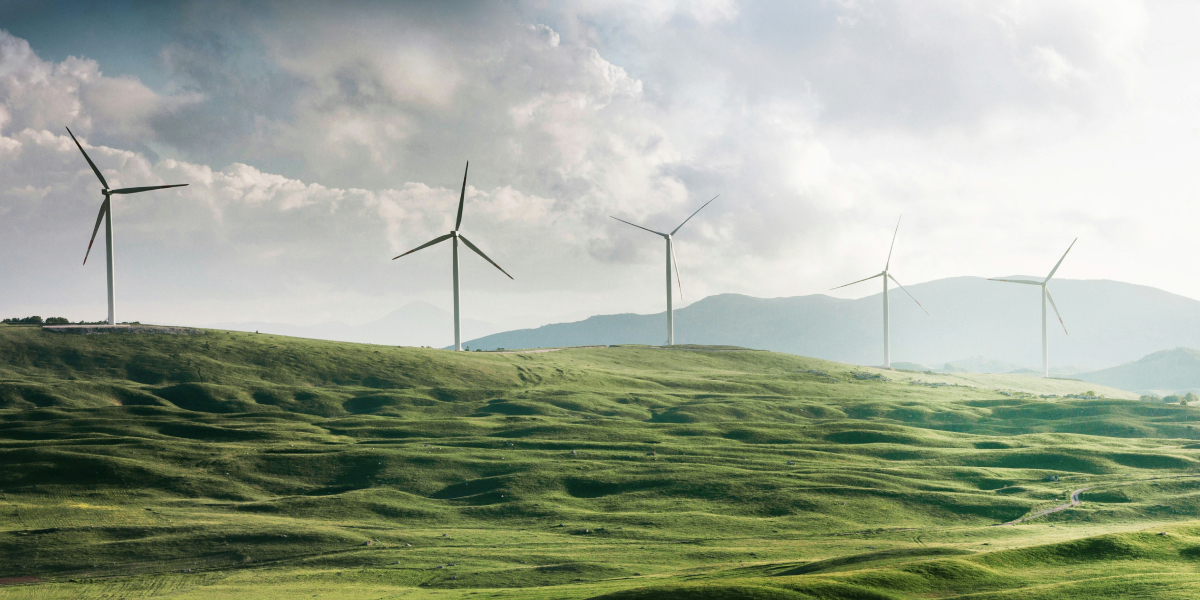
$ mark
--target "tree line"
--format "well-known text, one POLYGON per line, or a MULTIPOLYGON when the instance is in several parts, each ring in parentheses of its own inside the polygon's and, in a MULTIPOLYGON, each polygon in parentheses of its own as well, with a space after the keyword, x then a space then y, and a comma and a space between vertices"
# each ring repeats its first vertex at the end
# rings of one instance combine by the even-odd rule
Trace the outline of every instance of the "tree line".
POLYGON ((1158 402, 1170 404, 1174 404, 1189 405, 1200 401, 1200 397, 1194 393, 1189 392, 1182 395, 1169 395, 1161 397, 1157 395, 1143 395, 1139 398, 1143 401, 1154 402, 1158 402))
POLYGON ((6 318, 1 321, 5 324, 22 325, 63 324, 68 324, 71 322, 67 319, 62 317, 50 317, 44 320, 41 316, 34 316, 19 318, 6 318))

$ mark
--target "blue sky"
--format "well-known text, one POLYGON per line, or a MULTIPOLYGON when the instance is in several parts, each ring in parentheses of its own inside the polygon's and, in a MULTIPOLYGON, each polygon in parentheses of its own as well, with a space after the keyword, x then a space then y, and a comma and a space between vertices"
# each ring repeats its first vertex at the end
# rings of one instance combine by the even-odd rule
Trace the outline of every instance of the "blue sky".
MULTIPOLYGON (((1200 148, 1200 87, 1194 77, 1200 8, 1188 2, 903 2, 844 0, 775 3, 697 0, 689 2, 323 3, 0 2, 0 280, 0 311, 96 319, 105 311, 103 262, 79 265, 99 206, 98 187, 63 126, 79 133, 111 181, 133 184, 188 182, 190 187, 120 199, 115 206, 119 317, 165 323, 369 321, 417 299, 449 308, 448 248, 437 247, 395 262, 390 257, 451 229, 463 162, 473 161, 464 231, 517 279, 511 282, 481 260, 464 259, 464 312, 506 329, 603 312, 651 312, 663 309, 661 242, 608 216, 667 228, 718 192, 723 196, 682 231, 677 245, 686 303, 722 291, 770 297, 817 293, 880 270, 897 216, 905 214, 893 263, 902 283, 962 275, 1042 274, 1075 236, 1081 238, 1060 277, 1119 279, 1200 298, 1191 263, 1197 186, 1190 174, 1200 148)), ((837 292, 853 296, 876 291, 851 287, 837 292)))

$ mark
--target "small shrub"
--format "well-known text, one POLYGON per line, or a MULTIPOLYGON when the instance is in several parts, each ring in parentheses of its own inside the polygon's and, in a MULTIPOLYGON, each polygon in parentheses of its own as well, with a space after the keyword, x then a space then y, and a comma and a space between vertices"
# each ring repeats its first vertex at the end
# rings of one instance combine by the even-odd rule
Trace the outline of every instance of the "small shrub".
POLYGON ((1108 503, 1128 503, 1132 501, 1128 495, 1124 491, 1118 490, 1105 490, 1099 491, 1089 490, 1081 495, 1082 500, 1091 502, 1108 503))

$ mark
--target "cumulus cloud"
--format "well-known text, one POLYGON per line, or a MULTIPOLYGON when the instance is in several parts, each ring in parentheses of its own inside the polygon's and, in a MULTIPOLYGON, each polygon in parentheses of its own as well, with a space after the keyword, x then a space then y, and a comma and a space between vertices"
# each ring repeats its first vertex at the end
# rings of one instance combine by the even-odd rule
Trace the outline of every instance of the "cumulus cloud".
POLYGON ((202 93, 188 93, 166 96, 156 93, 135 79, 124 77, 105 77, 94 60, 70 57, 57 65, 43 61, 34 52, 27 41, 0 29, 0 101, 4 105, 0 117, 0 131, 19 131, 26 128, 41 129, 73 126, 79 131, 93 133, 125 144, 150 142, 155 134, 154 121, 202 100, 202 93))
MULTIPOLYGON (((607 310, 660 308, 661 243, 607 217, 611 214, 657 228, 672 228, 710 196, 724 195, 686 229, 677 249, 690 299, 721 291, 783 296, 820 291, 874 264, 898 213, 906 212, 903 252, 912 252, 911 281, 992 268, 1018 228, 1037 238, 1020 251, 1035 255, 1066 227, 1110 237, 1115 223, 1138 223, 1114 203, 1090 219, 1081 219, 1066 185, 1092 175, 1088 167, 1040 164, 1039 155, 1091 146, 1119 109, 1139 100, 1148 13, 1133 0, 972 3, 847 0, 813 3, 749 3, 698 0, 673 2, 506 3, 465 7, 282 3, 243 15, 227 5, 211 20, 200 10, 154 60, 168 84, 154 90, 132 75, 109 77, 88 57, 42 61, 24 40, 0 34, 0 173, 0 206, 12 231, 89 230, 98 202, 91 176, 57 128, 76 124, 122 181, 189 181, 191 187, 120 204, 122 248, 139 248, 145 272, 161 273, 162 297, 187 298, 199 281, 208 305, 255 311, 260 299, 295 321, 316 320, 332 307, 346 307, 363 319, 402 299, 443 299, 448 278, 437 249, 392 264, 389 258, 451 229, 464 161, 471 160, 464 231, 519 279, 511 284, 480 271, 472 282, 497 314, 561 314, 556 302, 607 310), (171 149, 162 159, 144 144, 171 149)), ((65 264, 71 239, 45 236, 44 255, 20 254, 37 265, 65 264)))
MULTIPOLYGON (((290 314, 300 306, 323 305, 332 297, 371 304, 388 301, 371 296, 399 287, 419 296, 425 288, 441 289, 444 282, 427 283, 428 274, 445 270, 433 251, 411 262, 390 264, 387 258, 452 229, 459 190, 411 182, 399 187, 374 190, 336 188, 290 178, 236 163, 222 169, 173 159, 153 160, 137 152, 90 144, 85 136, 82 143, 113 187, 187 182, 188 188, 113 198, 113 216, 117 238, 118 289, 131 292, 142 307, 183 294, 189 301, 243 295, 232 307, 252 298, 273 298, 286 304, 259 314, 290 314), (423 277, 418 287, 403 275, 415 271, 423 277)), ((77 266, 101 200, 98 183, 69 137, 49 131, 29 128, 0 139, 0 181, 24 183, 0 190, 1 231, 7 244, 0 271, 11 274, 9 291, 23 288, 22 271, 74 273, 57 292, 73 299, 68 306, 89 306, 86 289, 103 290, 103 268, 77 266)), ((554 285, 554 279, 541 278, 513 259, 526 253, 529 263, 571 252, 562 247, 587 231, 580 222, 559 217, 553 230, 544 227, 554 202, 507 187, 484 189, 468 186, 464 230, 493 257, 535 285, 554 285)), ((229 318, 233 315, 218 309, 211 318, 229 318)))

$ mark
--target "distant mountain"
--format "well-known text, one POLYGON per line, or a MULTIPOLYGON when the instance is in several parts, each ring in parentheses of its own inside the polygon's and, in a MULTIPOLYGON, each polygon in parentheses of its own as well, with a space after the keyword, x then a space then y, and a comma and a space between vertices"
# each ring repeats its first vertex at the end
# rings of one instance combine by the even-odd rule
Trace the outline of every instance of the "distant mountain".
MULTIPOLYGON (((948 362, 941 366, 935 367, 922 364, 902 361, 892 361, 892 367, 896 369, 916 371, 929 371, 939 373, 983 373, 1040 374, 1041 370, 996 360, 991 360, 980 357, 971 358, 948 362)), ((1052 376, 1069 376, 1089 371, 1089 369, 1071 366, 1051 367, 1050 372, 1052 376)))
POLYGON ((1174 349, 1161 351, 1150 354, 1137 361, 1098 371, 1076 375, 1073 378, 1145 394, 1155 394, 1162 395, 1191 392, 1200 392, 1200 351, 1192 348, 1180 347, 1174 349))
MULTIPOLYGON (((943 372, 998 373, 1039 374, 1043 371, 1039 368, 1034 368, 996 360, 987 359, 983 357, 974 357, 967 359, 948 362, 941 368, 933 370, 943 372)), ((1051 376, 1067 376, 1090 371, 1087 367, 1067 366, 1051 366, 1050 371, 1051 376)))
POLYGON ((1004 373, 1021 370, 1027 367, 1002 361, 989 359, 980 356, 945 363, 941 370, 952 372, 1004 373))
MULTIPOLYGON (((444 347, 453 343, 453 317, 451 313, 424 302, 412 302, 378 320, 360 325, 350 325, 339 322, 331 322, 307 326, 268 322, 213 323, 214 328, 250 331, 307 338, 390 345, 444 347)), ((491 323, 470 319, 463 319, 461 323, 465 335, 484 335, 497 331, 498 327, 491 323)))
MULTIPOLYGON (((1007 363, 1006 367, 1041 367, 1040 300, 1037 288, 993 282, 977 277, 957 277, 913 285, 908 288, 929 311, 927 316, 900 291, 892 290, 892 360, 936 367, 968 357, 1007 363)), ((766 299, 724 293, 701 300, 676 311, 676 343, 726 344, 791 353, 850 363, 874 365, 882 363, 881 294, 850 300, 821 295, 766 299)), ((1051 311, 1050 338, 1051 366, 1082 365, 1068 369, 1071 373, 1125 363, 1161 349, 1182 346, 1200 347, 1200 302, 1154 288, 1107 280, 1061 280, 1050 285, 1071 335, 1065 335, 1051 311)), ((596 316, 580 321, 493 334, 466 342, 474 349, 543 347, 609 344, 663 344, 666 338, 664 313, 648 315, 626 314, 596 316)))

